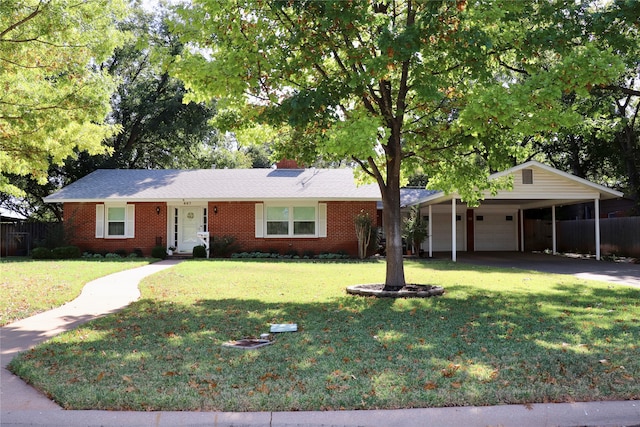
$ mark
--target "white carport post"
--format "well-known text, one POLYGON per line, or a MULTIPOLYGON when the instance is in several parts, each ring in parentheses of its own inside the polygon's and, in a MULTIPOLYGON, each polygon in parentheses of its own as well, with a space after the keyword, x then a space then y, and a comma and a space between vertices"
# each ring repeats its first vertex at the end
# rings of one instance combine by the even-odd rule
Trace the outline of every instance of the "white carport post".
POLYGON ((552 208, 552 252, 555 256, 557 253, 557 241, 556 218, 556 214, 555 205, 552 205, 551 210, 552 208))
POLYGON ((600 215, 599 198, 594 199, 595 215, 595 238, 596 260, 601 260, 600 245, 600 215))
POLYGON ((432 227, 433 222, 432 211, 432 205, 428 205, 428 215, 429 219, 428 224, 428 248, 429 258, 432 258, 433 247, 432 242, 432 234, 433 236, 432 227))
POLYGON ((456 198, 452 198, 452 208, 451 218, 452 232, 451 236, 452 240, 452 261, 456 262, 456 251, 457 253, 456 241, 456 198))

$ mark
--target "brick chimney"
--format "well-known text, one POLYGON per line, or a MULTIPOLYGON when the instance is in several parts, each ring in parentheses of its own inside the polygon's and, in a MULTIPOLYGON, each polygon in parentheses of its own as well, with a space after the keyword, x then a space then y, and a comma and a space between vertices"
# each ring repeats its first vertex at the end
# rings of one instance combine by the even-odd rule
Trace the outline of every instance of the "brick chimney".
POLYGON ((300 166, 297 162, 296 160, 288 159, 282 159, 276 163, 276 168, 279 169, 304 169, 304 167, 300 166))

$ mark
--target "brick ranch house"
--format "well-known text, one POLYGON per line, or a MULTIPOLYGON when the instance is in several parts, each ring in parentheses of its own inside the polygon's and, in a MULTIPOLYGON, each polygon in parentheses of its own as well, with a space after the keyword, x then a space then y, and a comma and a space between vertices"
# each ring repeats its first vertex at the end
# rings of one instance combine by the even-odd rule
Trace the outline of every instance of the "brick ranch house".
POLYGON ((196 245, 202 244, 203 232, 208 232, 211 238, 233 236, 242 250, 286 253, 294 250, 301 255, 305 252, 344 252, 357 257, 357 242, 353 218, 363 210, 376 219, 376 202, 380 200, 380 190, 376 184, 357 186, 351 169, 300 169, 278 168, 271 169, 145 170, 98 170, 45 198, 47 203, 63 203, 64 221, 69 232, 69 242, 85 251, 139 251, 148 256, 154 246, 174 247, 177 254, 190 254, 196 245))
MULTIPOLYGON (((381 194, 376 184, 357 186, 351 169, 295 169, 295 164, 280 162, 277 169, 181 170, 99 170, 45 198, 46 203, 64 203, 64 220, 70 230, 71 243, 84 250, 109 251, 140 249, 147 256, 156 245, 176 248, 177 253, 191 253, 194 246, 201 244, 198 233, 207 232, 213 237, 233 236, 243 250, 286 253, 293 250, 300 254, 343 251, 354 257, 358 255, 354 223, 355 215, 365 210, 380 227, 381 194)), ((551 207, 553 217, 552 250, 556 253, 555 207, 590 202, 596 212, 594 227, 596 257, 600 259, 599 201, 621 198, 621 193, 534 161, 531 161, 492 175, 488 179, 509 178, 513 184, 512 190, 502 190, 494 195, 486 192, 479 206, 470 208, 456 193, 447 194, 432 190, 402 189, 402 207, 407 214, 409 207, 416 205, 429 226, 428 237, 420 249, 430 257, 434 251, 450 251, 453 261, 458 251, 525 251, 524 210, 551 207)))

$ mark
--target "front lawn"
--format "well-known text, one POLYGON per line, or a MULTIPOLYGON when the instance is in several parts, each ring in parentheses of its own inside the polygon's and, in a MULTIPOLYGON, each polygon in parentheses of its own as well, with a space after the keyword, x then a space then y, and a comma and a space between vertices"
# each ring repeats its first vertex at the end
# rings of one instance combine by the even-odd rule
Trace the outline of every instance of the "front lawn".
POLYGON ((37 261, 25 258, 5 258, 0 261, 0 320, 0 326, 16 321, 59 306, 77 297, 86 283, 103 276, 124 270, 149 264, 150 260, 137 259, 107 260, 71 260, 61 261, 41 260, 37 261))
POLYGON ((640 349, 640 289, 587 281, 572 277, 511 270, 502 270, 441 261, 406 261, 407 281, 443 285, 447 291, 443 297, 395 300, 348 296, 343 289, 350 284, 378 282, 384 277, 384 263, 336 263, 221 261, 188 261, 143 280, 142 299, 117 314, 95 320, 17 357, 9 367, 52 397, 66 409, 263 411, 396 408, 623 399, 640 399, 640 349), (274 344, 250 351, 221 347, 226 341, 268 333, 270 323, 297 323, 300 331, 278 334, 274 344))

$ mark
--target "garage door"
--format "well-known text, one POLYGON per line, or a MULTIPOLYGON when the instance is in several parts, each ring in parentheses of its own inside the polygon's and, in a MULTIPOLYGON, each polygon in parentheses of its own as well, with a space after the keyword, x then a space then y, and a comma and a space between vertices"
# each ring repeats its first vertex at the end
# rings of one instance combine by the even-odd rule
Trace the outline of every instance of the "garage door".
POLYGON ((476 213, 474 218, 475 240, 475 251, 518 251, 517 240, 517 212, 512 213, 476 213))
MULTIPOLYGON (((432 239, 433 251, 451 251, 452 247, 451 242, 451 214, 447 213, 433 213, 433 219, 432 230, 433 234, 432 239)), ((463 251, 466 249, 464 235, 464 223, 458 214, 456 224, 456 241, 457 251, 463 251)), ((426 251, 428 248, 428 241, 425 240, 422 246, 426 251)))

